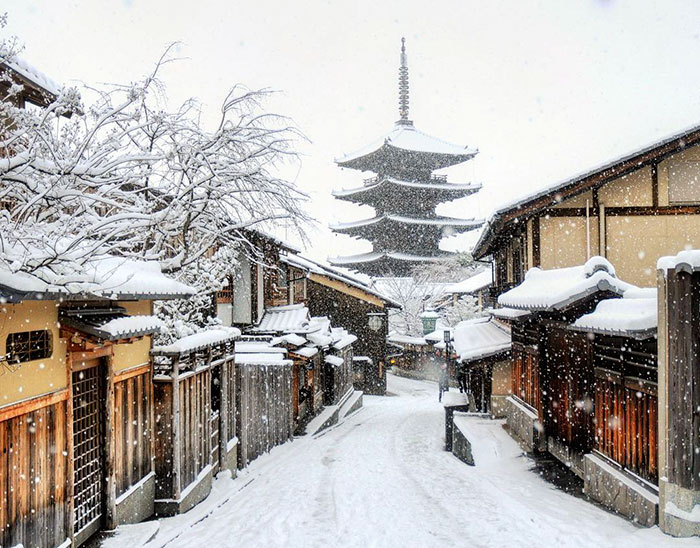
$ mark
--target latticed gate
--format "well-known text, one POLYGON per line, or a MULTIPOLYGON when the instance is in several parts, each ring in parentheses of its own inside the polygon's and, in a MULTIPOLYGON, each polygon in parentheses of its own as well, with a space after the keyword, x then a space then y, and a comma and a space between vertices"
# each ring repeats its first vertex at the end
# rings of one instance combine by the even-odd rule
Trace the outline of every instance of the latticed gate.
POLYGON ((76 537, 86 538, 99 529, 101 524, 104 505, 104 460, 103 456, 104 434, 104 412, 102 406, 102 393, 99 360, 85 364, 86 368, 72 373, 74 462, 74 480, 75 532, 76 537))

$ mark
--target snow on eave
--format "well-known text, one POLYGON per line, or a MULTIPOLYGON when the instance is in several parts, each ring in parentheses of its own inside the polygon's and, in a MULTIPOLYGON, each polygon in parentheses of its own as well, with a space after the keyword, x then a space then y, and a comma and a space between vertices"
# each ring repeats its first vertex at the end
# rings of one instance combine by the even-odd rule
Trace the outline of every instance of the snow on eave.
POLYGON ((528 310, 522 310, 506 307, 501 308, 492 309, 488 312, 493 316, 500 319, 505 319, 512 320, 521 318, 532 314, 532 312, 528 310))
POLYGON ((678 272, 684 272, 691 273, 700 270, 700 250, 695 250, 694 249, 681 251, 676 256, 664 256, 659 258, 657 262, 657 269, 664 271, 665 275, 670 270, 674 270, 678 272))
POLYGON ((458 193, 470 191, 476 192, 484 186, 480 183, 452 183, 444 182, 440 183, 408 181, 404 181, 391 177, 385 177, 376 183, 371 185, 365 185, 358 187, 331 191, 333 196, 339 198, 360 194, 380 187, 389 184, 410 188, 426 190, 432 190, 432 189, 458 192, 458 193))
POLYGON ((621 296, 626 291, 635 287, 616 278, 614 267, 605 259, 601 257, 592 257, 583 265, 558 269, 544 270, 536 267, 529 270, 522 283, 498 297, 498 304, 504 307, 534 311, 560 311, 567 308, 572 304, 599 292, 610 292, 621 296))
POLYGON ((391 335, 386 338, 388 342, 397 344, 401 345, 406 344, 410 344, 418 346, 424 346, 429 344, 424 337, 416 337, 404 335, 391 335))
MULTIPOLYGON (((579 174, 543 188, 506 203, 492 213, 487 222, 474 248, 474 257, 478 259, 484 256, 487 251, 486 247, 496 229, 496 225, 504 215, 528 207, 531 203, 548 195, 563 191, 587 179, 614 168, 619 164, 633 160, 636 156, 641 156, 678 140, 682 140, 690 135, 700 132, 700 125, 695 124, 683 130, 649 144, 634 151, 615 158, 579 174)), ((610 178, 620 177, 620 175, 613 173, 610 178)))
POLYGON ((159 332, 165 324, 158 317, 150 315, 139 315, 137 316, 129 316, 112 319, 98 327, 99 330, 109 334, 111 339, 127 337, 138 336, 159 332))
POLYGON ((357 336, 351 334, 347 334, 337 341, 332 344, 333 348, 337 350, 341 350, 352 344, 357 341, 357 336))
POLYGON ((417 217, 413 217, 390 214, 386 214, 381 216, 361 220, 342 223, 338 223, 334 225, 329 225, 330 230, 340 231, 367 226, 375 225, 381 222, 392 221, 398 223, 412 225, 427 225, 441 227, 446 226, 470 228, 474 227, 478 228, 484 223, 484 219, 463 219, 448 217, 442 217, 438 216, 433 218, 417 217))
POLYGON ((616 335, 642 339, 656 336, 658 321, 658 312, 657 299, 652 288, 646 292, 642 290, 634 290, 626 292, 621 299, 609 299, 601 301, 593 312, 584 315, 577 319, 569 328, 573 330, 609 335, 616 335))
POLYGON ((17 74, 23 79, 27 81, 38 89, 56 97, 61 93, 62 86, 50 78, 45 74, 23 59, 14 55, 12 60, 6 60, 0 63, 0 67, 5 66, 17 74))
POLYGON ((237 365, 259 365, 282 366, 290 366, 294 363, 292 360, 286 359, 273 354, 265 353, 236 353, 234 358, 237 365))
POLYGON ((454 329, 454 350, 461 362, 470 362, 495 356, 509 351, 511 347, 511 336, 509 332, 490 318, 479 318, 460 322, 454 329))
POLYGON ((324 362, 331 365, 336 366, 338 367, 343 365, 344 363, 344 359, 338 356, 332 355, 325 355, 324 358, 324 362))

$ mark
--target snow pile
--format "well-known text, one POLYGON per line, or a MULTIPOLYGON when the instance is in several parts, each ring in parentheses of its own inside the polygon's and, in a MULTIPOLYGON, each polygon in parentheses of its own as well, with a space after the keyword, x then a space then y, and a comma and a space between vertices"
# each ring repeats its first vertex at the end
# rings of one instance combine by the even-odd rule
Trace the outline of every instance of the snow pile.
POLYGON ((657 327, 657 289, 650 288, 648 289, 635 289, 626 291, 622 299, 609 299, 601 301, 593 312, 585 315, 575 321, 573 325, 575 329, 605 334, 631 336, 647 334, 651 336, 657 327))
POLYGON ((471 361, 481 359, 507 351, 511 346, 511 337, 509 333, 489 318, 481 318, 458 323, 454 331, 454 349, 460 361, 471 361))
POLYGON ((616 278, 614 267, 605 259, 601 257, 593 257, 582 266, 545 270, 536 267, 529 270, 521 284, 499 296, 498 301, 500 306, 529 310, 559 310, 580 299, 600 291, 607 291, 621 295, 633 286, 616 278))
POLYGON ((241 333, 239 329, 231 327, 229 328, 223 328, 213 329, 194 334, 180 339, 167 346, 158 346, 153 348, 153 353, 164 354, 185 354, 203 348, 220 344, 234 339, 239 337, 241 333))
POLYGON ((333 355, 326 355, 324 358, 325 363, 338 367, 343 366, 344 362, 343 358, 333 355))
POLYGON ((700 269, 700 250, 687 250, 679 252, 676 256, 665 256, 658 259, 657 264, 657 269, 666 271, 671 270, 677 270, 691 272, 700 269))
POLYGON ((150 315, 144 315, 140 316, 131 316, 113 319, 100 326, 99 329, 108 333, 114 337, 128 334, 150 332, 156 332, 160 331, 164 324, 158 317, 150 315))
POLYGON ((492 285, 493 281, 493 274, 492 269, 489 268, 460 282, 452 284, 447 288, 447 292, 453 294, 470 294, 492 285))

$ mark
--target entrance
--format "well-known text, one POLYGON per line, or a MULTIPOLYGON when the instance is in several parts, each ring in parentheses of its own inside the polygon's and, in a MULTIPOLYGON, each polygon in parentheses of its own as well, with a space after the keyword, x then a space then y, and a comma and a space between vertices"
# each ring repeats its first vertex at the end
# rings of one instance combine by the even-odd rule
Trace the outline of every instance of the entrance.
POLYGON ((73 421, 74 473, 74 505, 75 509, 74 520, 75 544, 79 545, 101 528, 105 504, 104 429, 104 397, 102 368, 99 359, 81 362, 79 370, 74 369, 72 375, 73 421))

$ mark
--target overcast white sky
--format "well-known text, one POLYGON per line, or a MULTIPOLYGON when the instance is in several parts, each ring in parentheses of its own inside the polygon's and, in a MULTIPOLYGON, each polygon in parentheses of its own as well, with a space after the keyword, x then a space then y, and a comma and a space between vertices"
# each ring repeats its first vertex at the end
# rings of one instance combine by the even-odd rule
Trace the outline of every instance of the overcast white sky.
MULTIPOLYGON (((180 54, 188 58, 163 73, 172 102, 197 96, 210 111, 216 109, 229 87, 236 83, 282 90, 268 105, 268 109, 290 116, 313 143, 300 147, 304 157, 296 182, 312 196, 311 210, 320 227, 310 232, 312 247, 307 252, 315 258, 366 251, 370 247, 330 233, 327 223, 370 216, 371 211, 332 199, 332 188, 358 186, 367 174, 337 168, 332 159, 365 145, 390 129, 397 118, 397 89, 400 37, 407 37, 411 92, 411 117, 419 129, 452 142, 476 146, 482 151, 475 160, 446 171, 454 182, 479 181, 485 185, 480 193, 440 209, 441 213, 465 217, 485 217, 501 203, 579 172, 700 121, 700 2, 691 0, 563 0, 349 1, 345 2, 291 1, 160 0, 64 1, 9 0, 0 9, 9 12, 8 32, 25 41, 24 58, 59 82, 130 82, 150 71, 168 43, 182 41, 180 54)), ((474 236, 444 242, 447 249, 471 246, 474 236)))

